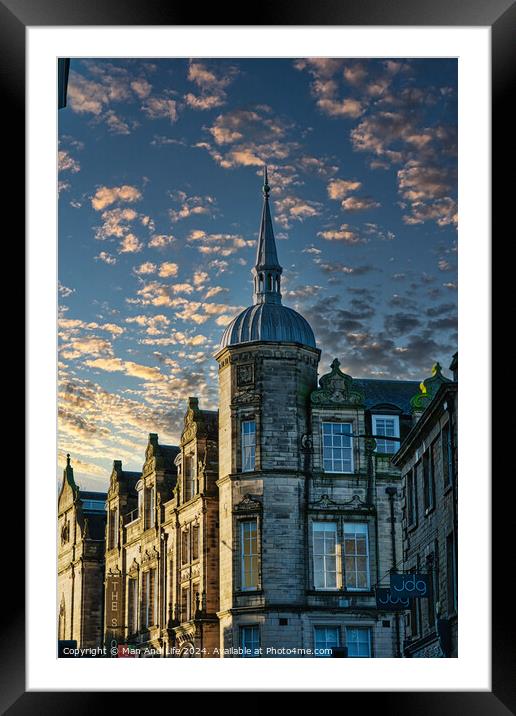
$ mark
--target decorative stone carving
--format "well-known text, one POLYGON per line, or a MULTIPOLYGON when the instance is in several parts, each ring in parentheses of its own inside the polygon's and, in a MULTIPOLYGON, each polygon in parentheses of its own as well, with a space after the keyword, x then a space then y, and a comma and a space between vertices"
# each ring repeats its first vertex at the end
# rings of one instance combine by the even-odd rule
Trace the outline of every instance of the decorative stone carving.
POLYGON ((257 496, 249 494, 245 494, 241 502, 235 505, 234 511, 243 512, 258 511, 262 509, 262 504, 261 499, 257 496))
POLYGON ((335 358, 331 365, 331 372, 322 376, 319 381, 320 387, 312 392, 311 397, 311 402, 313 406, 322 407, 354 407, 363 405, 364 399, 363 393, 359 390, 353 387, 353 378, 339 370, 340 362, 335 358))
POLYGON ((254 364, 248 362, 248 364, 237 365, 237 386, 243 386, 254 385, 254 364))

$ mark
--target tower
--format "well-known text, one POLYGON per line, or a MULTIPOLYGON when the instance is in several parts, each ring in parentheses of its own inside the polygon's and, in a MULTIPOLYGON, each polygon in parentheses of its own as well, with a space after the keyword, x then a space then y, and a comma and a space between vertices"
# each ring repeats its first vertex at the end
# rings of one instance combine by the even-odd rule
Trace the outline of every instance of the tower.
POLYGON ((282 304, 281 287, 282 268, 278 260, 269 203, 270 189, 264 169, 263 204, 255 265, 252 271, 254 284, 253 303, 236 317, 225 330, 216 356, 219 366, 219 471, 220 607, 221 648, 228 649, 279 646, 289 642, 288 628, 278 633, 278 612, 292 631, 292 645, 299 645, 298 610, 304 601, 305 540, 302 510, 306 479, 302 437, 309 433, 309 396, 317 386, 317 368, 320 354, 311 328, 302 316, 282 304))

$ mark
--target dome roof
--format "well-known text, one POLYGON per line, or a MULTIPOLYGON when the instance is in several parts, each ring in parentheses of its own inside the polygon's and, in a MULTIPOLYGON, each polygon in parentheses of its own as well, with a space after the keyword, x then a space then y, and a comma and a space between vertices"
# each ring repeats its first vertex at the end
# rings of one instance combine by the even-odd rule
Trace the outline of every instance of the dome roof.
POLYGON ((316 344, 313 332, 307 321, 296 311, 281 304, 267 303, 261 303, 247 308, 236 317, 227 327, 222 337, 220 348, 254 341, 267 342, 294 342, 315 348, 316 344))

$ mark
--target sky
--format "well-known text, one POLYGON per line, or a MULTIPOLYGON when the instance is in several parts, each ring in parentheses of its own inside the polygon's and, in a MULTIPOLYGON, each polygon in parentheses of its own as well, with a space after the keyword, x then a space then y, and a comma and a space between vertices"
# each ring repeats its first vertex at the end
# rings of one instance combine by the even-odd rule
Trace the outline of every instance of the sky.
POLYGON ((446 371, 457 348, 457 62, 444 59, 96 59, 71 60, 67 107, 59 111, 58 163, 59 223, 59 480, 67 452, 71 453, 77 483, 84 489, 106 490, 113 460, 121 458, 125 470, 141 470, 149 432, 157 432, 161 443, 178 445, 187 397, 198 396, 202 408, 217 408, 217 364, 213 357, 226 324, 252 301, 252 275, 261 210, 263 163, 268 165, 272 215, 282 276, 283 303, 297 310, 311 323, 321 355, 320 376, 337 356, 343 370, 354 377, 424 379, 438 360, 446 371))

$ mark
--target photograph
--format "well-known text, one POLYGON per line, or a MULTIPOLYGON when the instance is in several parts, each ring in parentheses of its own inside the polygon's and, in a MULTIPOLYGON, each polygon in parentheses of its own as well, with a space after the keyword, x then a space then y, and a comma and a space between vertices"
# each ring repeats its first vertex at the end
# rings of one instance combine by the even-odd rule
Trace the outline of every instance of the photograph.
POLYGON ((58 440, 55 523, 57 528, 56 605, 56 649, 59 658, 458 658, 458 224, 458 58, 393 57, 72 57, 55 60, 58 78, 56 159, 58 166, 58 440))

